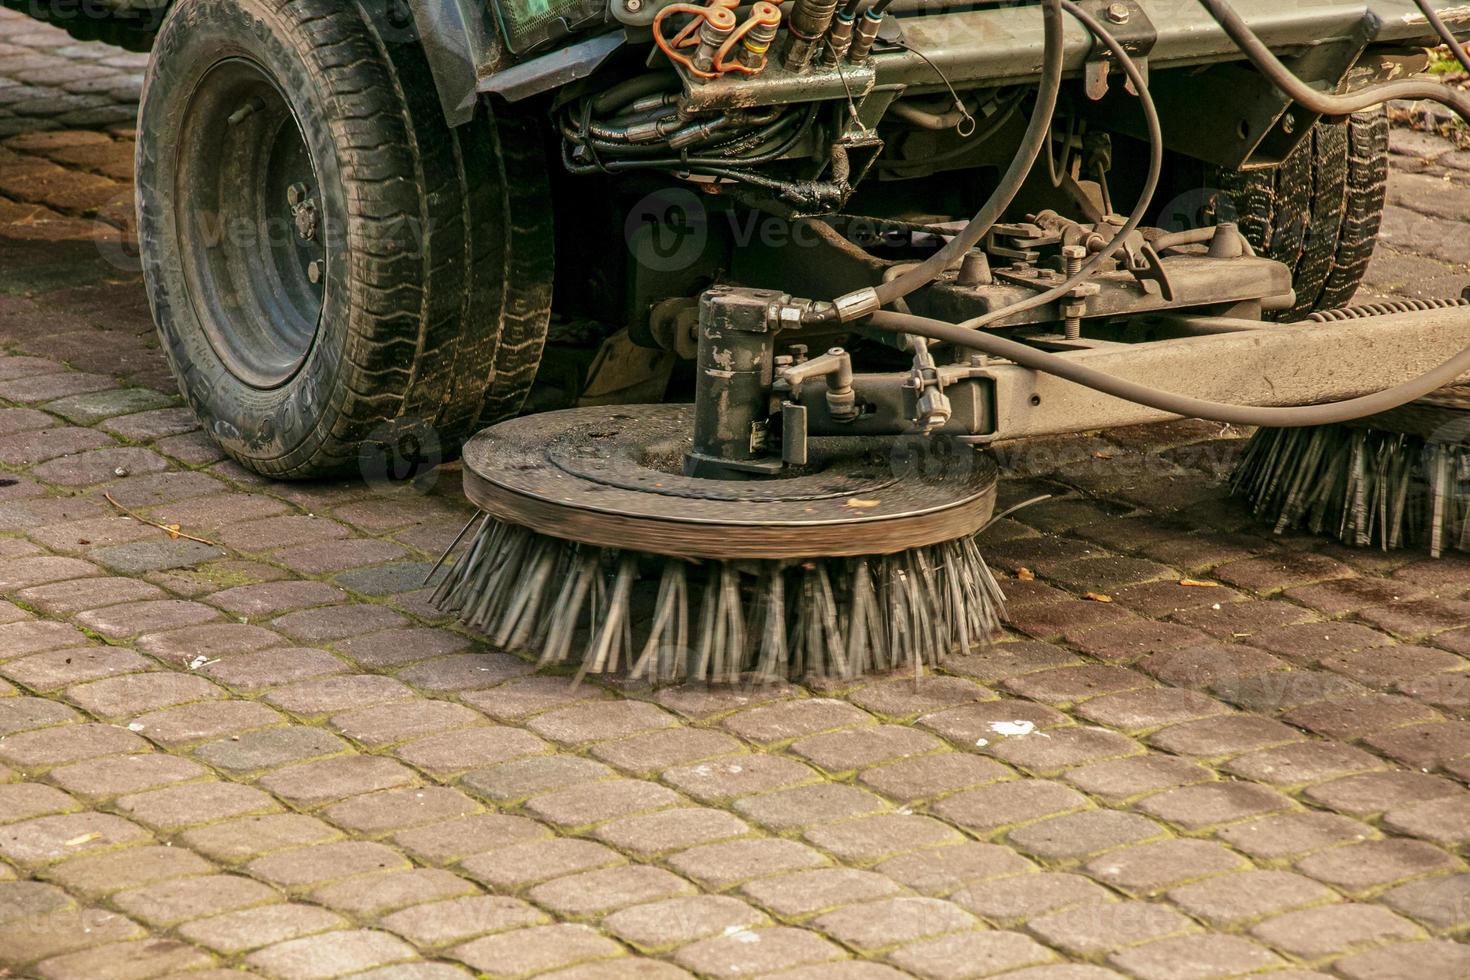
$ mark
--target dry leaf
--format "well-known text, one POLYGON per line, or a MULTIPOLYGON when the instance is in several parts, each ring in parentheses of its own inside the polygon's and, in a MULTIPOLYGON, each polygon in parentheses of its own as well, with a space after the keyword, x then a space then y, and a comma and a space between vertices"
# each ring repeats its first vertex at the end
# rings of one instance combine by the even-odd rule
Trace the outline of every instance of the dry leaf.
POLYGON ((64 842, 65 846, 71 847, 81 845, 99 839, 103 836, 102 833, 96 831, 75 837, 64 842))
POLYGON ((1035 573, 1028 568, 1021 567, 1016 570, 1015 577, 1021 581, 1031 581, 1035 580, 1035 573))
POLYGON ((1087 592, 1084 596, 1085 599, 1097 602, 1110 603, 1114 600, 1110 595, 1092 592, 1087 592))
POLYGON ((1111 453, 1100 451, 1094 451, 1092 454, 1093 458, 1100 460, 1111 460, 1115 456, 1111 453))
POLYGON ((1179 581, 1179 585, 1185 587, 1210 588, 1218 587, 1218 583, 1206 580, 1199 580, 1186 578, 1179 581))
POLYGON ((163 527, 170 535, 171 539, 176 540, 180 537, 181 527, 177 524, 168 524, 163 527))
POLYGON ((880 500, 873 499, 849 498, 846 502, 847 506, 854 508, 864 509, 876 507, 882 504, 880 500))

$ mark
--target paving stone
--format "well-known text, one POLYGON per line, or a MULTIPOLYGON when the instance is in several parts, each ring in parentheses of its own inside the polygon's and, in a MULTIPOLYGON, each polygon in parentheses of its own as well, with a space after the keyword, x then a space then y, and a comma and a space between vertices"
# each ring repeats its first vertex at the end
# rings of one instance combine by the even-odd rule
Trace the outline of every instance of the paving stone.
POLYGON ((186 939, 225 955, 236 955, 261 947, 341 928, 348 924, 342 917, 313 906, 294 903, 278 903, 240 910, 184 923, 179 928, 179 934, 186 939))
POLYGON ((789 750, 829 773, 842 773, 930 752, 943 747, 943 743, 934 737, 905 726, 880 725, 801 739, 791 744, 789 750))
POLYGON ((1297 862, 1296 868, 1304 874, 1330 885, 1350 895, 1363 896, 1417 877, 1450 871, 1464 870, 1464 865, 1439 848, 1425 842, 1399 839, 1387 839, 1362 842, 1311 855, 1297 862))
POLYGON ((393 842, 422 863, 435 864, 451 864, 469 856, 548 836, 546 828, 524 817, 499 814, 477 814, 401 831, 393 836, 393 842))
POLYGON ((1154 747, 1177 754, 1208 758, 1233 756, 1299 741, 1303 737, 1290 727, 1270 719, 1249 715, 1232 715, 1177 724, 1160 730, 1146 740, 1154 747))
MULTIPOLYGON (((169 939, 150 938, 136 941, 108 944, 50 958, 36 965, 37 973, 48 980, 87 980, 103 973, 120 978, 151 976, 196 971, 212 966, 216 961, 206 953, 185 943, 169 939)), ((191 976, 202 978, 202 974, 195 972, 191 976)))
POLYGON ((1383 908, 1373 905, 1344 903, 1294 911, 1261 922, 1250 930, 1250 934, 1285 953, 1309 960, 1345 952, 1355 947, 1380 943, 1386 940, 1416 938, 1420 932, 1411 922, 1383 908))
MULTIPOLYGON (((227 865, 238 865, 260 856, 334 841, 341 836, 338 831, 317 819, 298 814, 287 813, 243 818, 193 829, 184 833, 180 838, 187 846, 211 859, 227 865)), ((291 864, 294 859, 283 863, 291 864)))
POLYGON ((1191 920, 1164 906, 1141 902, 1117 902, 1091 905, 1033 918, 1027 925, 1027 929, 1047 944, 1073 955, 1090 956, 1146 942, 1193 931, 1197 928, 1191 920))
POLYGON ((748 930, 765 922, 765 916, 747 904, 731 897, 702 895, 664 900, 625 908, 606 917, 601 925, 621 939, 644 951, 668 950, 706 937, 748 930))
POLYGON ((101 756, 141 751, 148 748, 148 743, 123 727, 99 724, 80 724, 67 727, 65 737, 59 739, 54 732, 44 729, 9 735, 0 742, 0 761, 24 769, 35 770, 101 756))
POLYGON ((859 774, 858 780, 866 786, 902 803, 912 803, 1007 778, 1013 774, 1007 768, 987 759, 966 753, 949 752, 918 757, 868 769, 859 774))
POLYGON ((785 832, 848 818, 883 812, 890 808, 882 798, 859 788, 841 784, 824 783, 740 798, 733 803, 737 813, 775 832, 785 832))
POLYGON ((399 935, 420 947, 434 947, 462 941, 481 935, 541 924, 547 919, 542 912, 520 900, 493 896, 474 896, 424 904, 394 913, 380 920, 381 927, 399 935))
POLYGON ((1308 788, 1304 794, 1308 800, 1320 806, 1343 813, 1359 816, 1371 815, 1412 803, 1417 803, 1448 796, 1460 796, 1463 790, 1443 778, 1416 772, 1393 771, 1349 776, 1308 788))
POLYGON ((422 825, 470 815, 478 812, 479 807, 472 799, 457 791, 443 787, 407 787, 362 795, 336 803, 323 810, 323 816, 333 823, 357 834, 375 836, 422 825))
POLYGON ((129 729, 144 734, 150 739, 167 747, 174 747, 275 726, 285 723, 284 717, 262 704, 246 701, 217 701, 196 703, 143 714, 129 723, 129 729))
POLYGON ((1445 796, 1440 799, 1387 812, 1382 819, 1383 826, 1390 831, 1449 845, 1459 844, 1470 837, 1470 795, 1445 796))
POLYGON ((158 883, 115 894, 111 900, 122 911, 152 926, 168 927, 190 920, 277 901, 279 897, 274 890, 259 882, 236 875, 203 875, 158 883))
POLYGON ((202 677, 171 672, 148 672, 108 678, 67 688, 67 698, 96 717, 115 718, 194 701, 214 699, 224 695, 221 690, 202 677))
POLYGON ((1117 952, 1109 957, 1110 963, 1144 980, 1180 980, 1226 976, 1283 965, 1284 961, 1265 947, 1238 936, 1208 935, 1167 939, 1117 952))
POLYGON ((1305 705, 1294 709, 1282 717, 1288 723, 1333 739, 1352 740, 1417 722, 1436 719, 1440 716, 1433 709, 1407 698, 1393 695, 1371 694, 1305 705))
POLYGON ((478 894, 479 890, 471 881, 443 869, 413 868, 348 880, 323 886, 310 894, 312 901, 360 918, 372 918, 412 906, 478 894))
POLYGON ((815 868, 828 864, 827 859, 815 849, 796 842, 779 838, 753 838, 695 847, 673 856, 667 862, 671 868, 711 889, 722 890, 748 880, 781 873, 815 868))
POLYGON ((583 872, 545 882, 530 889, 528 899, 562 919, 582 919, 602 916, 621 908, 669 898, 692 892, 693 888, 687 881, 662 869, 643 865, 627 865, 583 872))
POLYGON ((594 745, 590 750, 597 758, 633 775, 651 777, 668 768, 742 753, 743 747, 737 739, 719 732, 679 727, 645 733, 594 745))
POLYGON ((365 841, 348 841, 317 844, 302 848, 269 854, 250 861, 246 868, 248 873, 283 888, 294 890, 363 874, 409 867, 408 861, 397 852, 384 845, 365 841))
POLYGON ((846 700, 878 716, 895 720, 908 721, 919 715, 961 704, 992 699, 996 696, 992 690, 965 678, 949 676, 927 676, 917 684, 913 678, 905 677, 875 681, 846 695, 846 700))
POLYGON ((280 809, 280 805, 269 795, 256 788, 231 783, 204 782, 177 785, 119 798, 115 805, 125 815, 163 834, 170 834, 194 826, 240 816, 272 812, 280 809))
POLYGON ((162 598, 166 594, 155 585, 135 579, 120 577, 99 577, 64 581, 25 589, 17 593, 17 598, 48 615, 65 616, 84 610, 95 609, 121 603, 162 598))
POLYGON ((627 860, 615 851, 594 842, 571 838, 551 838, 507 846, 465 858, 459 863, 465 872, 498 892, 513 892, 549 879, 623 863, 627 860))
POLYGON ((1239 856, 1215 842, 1178 838, 1155 841, 1108 852, 1088 862, 1085 871, 1099 881, 1134 895, 1145 896, 1179 883, 1239 869, 1244 863, 1239 856))
POLYGON ((678 963, 699 974, 722 978, 772 972, 805 964, 823 962, 842 958, 841 949, 809 931, 776 926, 776 928, 760 929, 709 938, 686 946, 674 956, 678 963))
POLYGON ((450 954, 489 976, 496 977, 513 977, 543 972, 587 961, 604 960, 621 954, 620 945, 588 927, 574 924, 549 924, 480 938, 454 948, 450 954))
POLYGON ((348 671, 347 665, 326 651, 314 648, 278 647, 257 651, 237 654, 200 667, 198 671, 237 691, 252 692, 275 686, 348 671))
POLYGON ((304 809, 312 809, 341 798, 409 785, 416 781, 413 772, 393 760, 375 756, 341 755, 332 758, 298 764, 279 769, 260 778, 259 785, 293 806, 304 809))
POLYGON ((1107 810, 1093 810, 1067 814, 1033 823, 1011 831, 1007 836, 1008 840, 1023 851, 1047 862, 1079 861, 1098 853, 1159 838, 1167 832, 1163 827, 1140 815, 1107 810))
MULTIPOLYGON (((1049 961, 1056 954, 1020 933, 1000 931, 960 933, 910 944, 888 955, 889 960, 909 973, 938 980, 960 980, 967 977, 990 975, 1049 961)), ((1011 976, 1020 977, 1029 971, 1019 970, 1011 976)))
POLYGON ((250 954, 246 959, 247 964, 288 980, 310 980, 337 976, 371 967, 416 958, 415 950, 400 940, 385 933, 368 930, 345 930, 285 941, 250 954))
POLYGON ((999 845, 974 842, 966 842, 948 846, 931 848, 891 858, 876 866, 875 870, 920 893, 947 896, 966 885, 1019 875, 1035 869, 1033 864, 1010 849, 999 845))
POLYGON ((806 840, 850 864, 867 865, 900 853, 917 849, 959 843, 964 839, 950 827, 929 817, 896 813, 866 817, 811 829, 803 835, 806 840))
POLYGON ((8 825, 0 829, 0 857, 23 866, 32 867, 53 863, 74 856, 111 848, 145 839, 147 835, 143 828, 114 815, 91 812, 82 812, 41 817, 8 825))
POLYGON ((1041 779, 998 783, 947 797, 932 806, 937 815, 977 834, 990 834, 1008 827, 1087 808, 1090 804, 1086 798, 1061 784, 1041 779))
POLYGON ((1462 944, 1444 939, 1425 942, 1395 945, 1342 958, 1332 964, 1335 970, 1350 980, 1395 980, 1428 975, 1449 976, 1470 972, 1470 951, 1462 944))
POLYGON ((80 649, 65 649, 36 654, 0 665, 0 674, 13 681, 39 692, 53 692, 65 687, 101 678, 108 678, 146 669, 154 665, 126 649, 110 647, 92 647, 80 649))
POLYGON ((676 808, 646 815, 629 817, 601 825, 593 835, 624 853, 644 859, 663 853, 706 843, 743 836, 751 832, 743 821, 723 811, 704 808, 676 808))
POLYGON ((266 729, 228 737, 203 744, 193 750, 195 756, 212 767, 233 775, 256 772, 307 759, 341 753, 350 749, 346 743, 325 732, 307 726, 291 726, 266 729))
POLYGON ((189 760, 160 753, 110 756, 51 769, 47 774, 48 781, 77 796, 100 801, 197 778, 207 773, 203 767, 189 760))
POLYGON ((661 780, 683 793, 708 805, 750 795, 788 788, 815 781, 819 776, 814 770, 794 760, 768 755, 747 755, 725 760, 717 760, 669 769, 662 774, 661 780))
POLYGON ((1271 749, 1234 758, 1224 767, 1228 772, 1255 781, 1285 787, 1323 782, 1342 776, 1384 768, 1384 762, 1354 747, 1330 742, 1303 742, 1276 749, 1271 749))
MULTIPOLYGON (((503 804, 524 799, 535 794, 610 778, 617 774, 602 764, 578 757, 555 755, 525 758, 469 773, 462 778, 462 783, 469 791, 503 804)), ((413 755, 401 750, 398 754, 413 764, 431 771, 437 770, 413 755)), ((441 759, 444 753, 437 745, 432 752, 433 761, 441 759)), ((456 759, 447 767, 455 772, 465 761, 456 759)), ((477 734, 487 729, 474 729, 477 734)))
POLYGON ((1168 898, 1187 913, 1217 927, 1234 928, 1290 909, 1336 901, 1338 897, 1330 889, 1304 876, 1285 871, 1265 870, 1248 870, 1240 873, 1223 875, 1173 888, 1168 893, 1168 898))
POLYGON ((70 858, 47 868, 47 877, 86 899, 97 899, 116 892, 168 880, 212 873, 216 868, 188 849, 157 845, 143 845, 107 852, 70 858))
MULTIPOLYGON (((395 702, 363 708, 333 716, 330 720, 332 727, 357 743, 372 748, 378 748, 433 733, 466 728, 482 721, 481 715, 457 703, 431 702, 395 702)), ((475 737, 475 733, 457 732, 441 741, 447 746, 457 737, 475 737)))
POLYGON ((319 677, 273 689, 265 700, 284 710, 303 717, 323 715, 379 703, 412 698, 413 692, 396 679, 380 675, 364 674, 319 677))
POLYGON ((1470 922, 1470 875, 1458 874, 1417 881, 1392 889, 1382 895, 1379 901, 1435 930, 1447 930, 1456 929, 1470 922))
POLYGON ((1339 815, 1320 812, 1296 812, 1273 816, 1221 828, 1216 834, 1225 842, 1258 860, 1271 861, 1291 858, 1347 842, 1363 841, 1376 835, 1366 824, 1339 815))

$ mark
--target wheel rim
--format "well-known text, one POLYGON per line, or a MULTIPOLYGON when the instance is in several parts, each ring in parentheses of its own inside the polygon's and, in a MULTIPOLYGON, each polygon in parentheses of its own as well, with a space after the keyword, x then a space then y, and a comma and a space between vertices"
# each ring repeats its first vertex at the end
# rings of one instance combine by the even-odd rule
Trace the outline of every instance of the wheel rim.
POLYGON ((202 327, 221 362, 239 380, 260 390, 278 387, 297 374, 310 351, 319 328, 328 278, 330 219, 302 129, 280 87, 256 63, 237 58, 220 62, 200 79, 186 107, 179 132, 174 200, 186 288, 202 327))

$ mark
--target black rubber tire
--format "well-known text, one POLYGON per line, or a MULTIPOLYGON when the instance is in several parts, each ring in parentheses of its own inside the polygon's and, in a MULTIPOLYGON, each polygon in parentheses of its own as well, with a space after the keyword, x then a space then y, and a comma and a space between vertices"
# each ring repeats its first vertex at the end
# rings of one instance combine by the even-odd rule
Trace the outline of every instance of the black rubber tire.
POLYGON ((1280 261, 1292 268, 1297 300, 1292 309, 1274 314, 1278 320, 1299 320, 1314 311, 1345 306, 1355 294, 1371 258, 1384 206, 1388 164, 1388 122, 1386 110, 1378 107, 1340 120, 1321 120, 1288 159, 1273 169, 1246 171, 1206 171, 1205 184, 1219 189, 1210 207, 1214 220, 1236 220, 1258 253, 1280 261))
POLYGON ((453 453, 479 425, 516 413, 534 378, 549 320, 552 267, 551 212, 542 139, 532 121, 482 107, 473 123, 452 130, 445 122, 421 47, 403 28, 375 20, 349 0, 178 0, 159 32, 142 93, 136 163, 141 254, 150 300, 167 356, 187 400, 225 451, 252 471, 280 479, 351 473, 375 446, 397 469, 453 453), (191 294, 180 235, 176 182, 200 164, 179 163, 180 127, 200 80, 229 59, 243 59, 278 87, 296 122, 320 191, 324 247, 329 249, 317 331, 293 376, 272 386, 247 383, 222 359, 204 328, 210 305, 191 294))

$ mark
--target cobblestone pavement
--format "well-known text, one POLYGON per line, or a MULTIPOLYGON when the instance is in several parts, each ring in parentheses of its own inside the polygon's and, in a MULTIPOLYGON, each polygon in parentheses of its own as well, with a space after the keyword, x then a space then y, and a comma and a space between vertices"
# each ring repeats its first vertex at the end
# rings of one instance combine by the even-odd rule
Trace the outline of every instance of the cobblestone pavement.
MULTIPOLYGON (((846 689, 658 689, 537 676, 523 660, 484 648, 435 614, 418 583, 467 515, 450 465, 428 486, 265 484, 221 457, 175 397, 125 243, 130 106, 142 60, 0 13, 0 596, 0 823, 0 962, 14 976, 62 978, 365 977, 400 980, 549 974, 563 979, 781 976, 873 980, 900 975, 1080 980, 1119 975, 1178 980, 1269 971, 1274 978, 1434 978, 1470 975, 1470 876, 1462 856, 1470 830, 1470 560, 1350 551, 1302 537, 1270 538, 1226 497, 1216 476, 1241 443, 1212 425, 1180 424, 1040 443, 1011 456, 1007 497, 1059 494, 996 527, 985 546, 1013 599, 1013 630, 995 647, 951 660, 942 676, 875 679, 846 689), (176 537, 118 513, 121 506, 214 544, 176 537)), ((1470 155, 1407 130, 1395 136, 1394 203, 1371 277, 1374 292, 1454 295, 1470 258, 1470 155)))

